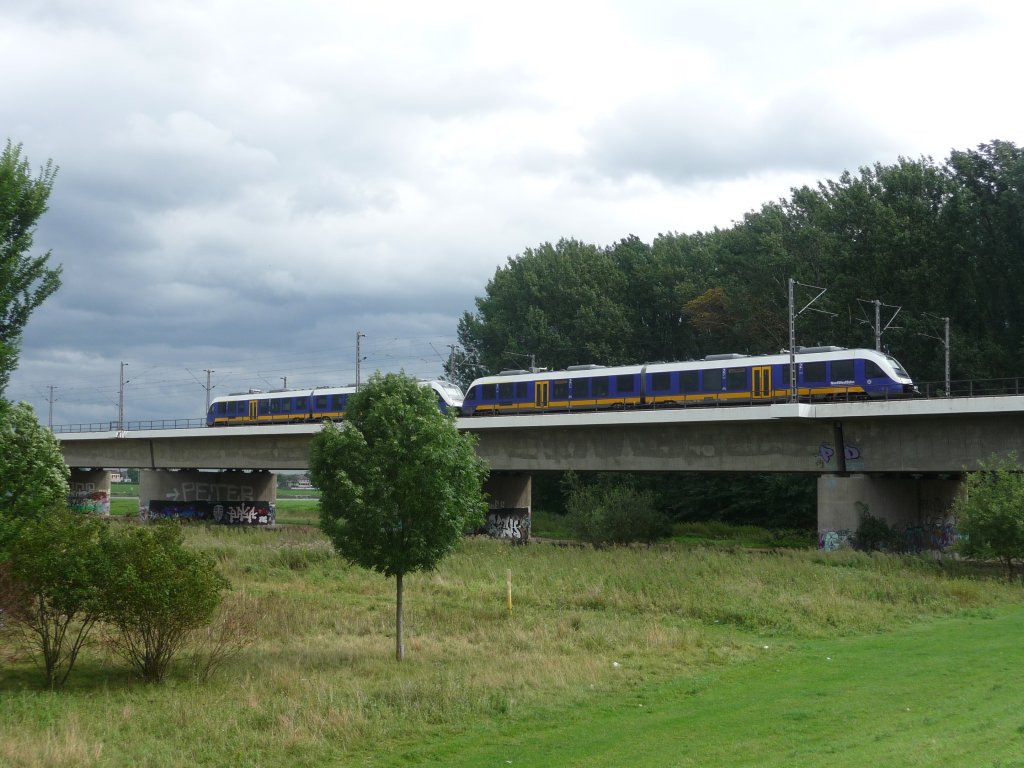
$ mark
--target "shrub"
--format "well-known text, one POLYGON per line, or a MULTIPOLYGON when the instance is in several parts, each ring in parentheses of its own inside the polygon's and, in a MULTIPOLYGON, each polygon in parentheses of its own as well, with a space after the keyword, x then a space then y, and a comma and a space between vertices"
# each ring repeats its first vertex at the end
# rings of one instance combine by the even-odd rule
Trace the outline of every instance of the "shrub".
POLYGON ((867 505, 857 502, 860 511, 858 528, 856 532, 856 548, 865 551, 873 551, 877 550, 894 552, 900 550, 902 546, 902 538, 897 528, 891 525, 881 518, 870 514, 867 505))
POLYGON ((94 518, 76 515, 65 509, 59 509, 22 522, 10 544, 9 560, 0 569, 0 609, 27 647, 40 657, 47 688, 62 687, 74 665, 78 655, 100 615, 100 586, 96 575, 101 572, 99 541, 102 523, 94 518))
POLYGON ((996 559, 1005 567, 1007 578, 1012 579, 1014 562, 1024 559, 1024 478, 1016 456, 1012 454, 1004 458, 995 457, 987 464, 981 464, 982 471, 968 473, 965 480, 964 491, 954 504, 958 530, 962 537, 956 547, 964 556, 982 559, 996 559))
POLYGON ((578 486, 572 489, 567 502, 568 514, 566 521, 576 538, 595 544, 622 544, 634 542, 651 542, 670 535, 671 525, 667 516, 655 507, 653 494, 648 491, 640 491, 627 484, 612 485, 578 486))
POLYGON ((118 630, 112 645, 146 682, 158 682, 164 678, 174 657, 194 630, 211 621, 227 582, 216 570, 214 560, 205 553, 184 549, 181 527, 175 522, 162 522, 149 527, 112 528, 103 539, 105 588, 103 604, 105 619, 118 630))

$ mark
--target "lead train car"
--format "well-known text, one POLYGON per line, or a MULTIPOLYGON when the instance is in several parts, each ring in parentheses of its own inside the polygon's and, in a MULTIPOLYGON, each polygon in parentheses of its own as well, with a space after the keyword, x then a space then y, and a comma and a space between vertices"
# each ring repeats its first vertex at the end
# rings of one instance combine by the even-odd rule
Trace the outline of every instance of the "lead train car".
MULTIPOLYGON (((524 371, 512 371, 475 380, 466 392, 460 413, 465 416, 622 408, 741 404, 784 401, 790 398, 790 357, 789 352, 766 356, 714 355, 695 361, 613 367, 575 366, 563 371, 531 373, 524 371)), ((814 399, 851 399, 904 397, 915 393, 913 381, 893 357, 873 350, 832 347, 798 348, 795 356, 799 397, 814 399)))
MULTIPOLYGON (((286 423, 344 419, 348 397, 356 391, 356 386, 323 388, 266 392, 254 391, 215 398, 211 403, 207 416, 207 426, 212 427, 286 423)), ((441 380, 420 381, 420 386, 429 387, 437 394, 439 408, 444 414, 453 409, 457 413, 462 399, 462 391, 457 385, 441 380)))

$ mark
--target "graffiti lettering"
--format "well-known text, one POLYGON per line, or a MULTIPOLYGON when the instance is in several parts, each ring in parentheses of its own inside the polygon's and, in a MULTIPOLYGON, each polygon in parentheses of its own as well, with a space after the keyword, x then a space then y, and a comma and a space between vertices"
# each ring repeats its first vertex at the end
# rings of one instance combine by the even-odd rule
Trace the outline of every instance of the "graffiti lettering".
POLYGON ((492 509, 488 513, 485 533, 493 538, 507 539, 522 543, 529 541, 531 521, 528 508, 508 508, 504 509, 492 509))
POLYGON ((254 500, 254 490, 252 486, 227 483, 184 482, 178 487, 174 487, 166 493, 166 498, 174 502, 246 502, 254 500))
POLYGON ((211 521, 228 525, 274 525, 276 520, 276 512, 275 505, 267 501, 257 500, 227 506, 205 500, 187 501, 180 502, 164 500, 150 500, 148 504, 140 504, 140 520, 144 521, 171 518, 186 520, 211 521))

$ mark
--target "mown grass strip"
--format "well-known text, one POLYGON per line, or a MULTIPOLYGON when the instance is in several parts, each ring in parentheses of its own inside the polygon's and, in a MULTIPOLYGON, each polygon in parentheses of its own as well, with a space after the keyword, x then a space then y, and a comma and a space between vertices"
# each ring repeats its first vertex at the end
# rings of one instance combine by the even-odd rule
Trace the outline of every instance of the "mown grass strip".
POLYGON ((992 615, 932 620, 891 634, 803 642, 787 649, 768 644, 761 658, 742 665, 644 687, 567 710, 543 709, 508 720, 479 723, 461 738, 367 764, 380 765, 511 766, 665 767, 700 766, 929 766, 1024 766, 1024 711, 1020 707, 1020 692, 1024 686, 1024 608, 992 615))

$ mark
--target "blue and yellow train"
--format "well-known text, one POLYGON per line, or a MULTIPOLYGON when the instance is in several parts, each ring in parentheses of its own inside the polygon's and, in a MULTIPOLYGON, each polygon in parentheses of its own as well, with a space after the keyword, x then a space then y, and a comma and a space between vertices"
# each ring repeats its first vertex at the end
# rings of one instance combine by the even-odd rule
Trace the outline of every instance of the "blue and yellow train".
MULTIPOLYGON (((475 380, 467 391, 459 413, 464 416, 654 407, 674 407, 782 402, 791 398, 789 352, 764 356, 714 355, 695 361, 608 367, 592 365, 574 366, 562 371, 509 371, 475 380)), ((800 399, 833 400, 906 397, 916 393, 912 379, 894 357, 872 350, 830 346, 797 348, 795 356, 797 394, 800 399)))
MULTIPOLYGON (((255 390, 218 397, 212 400, 207 415, 207 426, 211 427, 290 423, 344 419, 349 396, 356 391, 355 385, 345 387, 266 391, 255 390)), ((450 409, 457 411, 463 399, 463 393, 457 385, 441 380, 420 381, 421 386, 432 388, 437 396, 439 409, 446 414, 450 409)))

